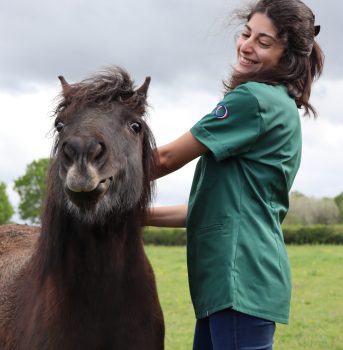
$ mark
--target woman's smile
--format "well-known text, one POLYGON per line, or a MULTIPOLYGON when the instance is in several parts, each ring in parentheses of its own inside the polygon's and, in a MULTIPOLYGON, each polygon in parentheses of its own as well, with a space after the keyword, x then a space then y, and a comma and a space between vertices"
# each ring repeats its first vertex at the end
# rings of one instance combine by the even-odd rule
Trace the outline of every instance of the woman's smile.
POLYGON ((240 64, 250 66, 248 65, 253 65, 258 63, 258 62, 251 59, 245 58, 247 57, 239 56, 239 58, 240 64))

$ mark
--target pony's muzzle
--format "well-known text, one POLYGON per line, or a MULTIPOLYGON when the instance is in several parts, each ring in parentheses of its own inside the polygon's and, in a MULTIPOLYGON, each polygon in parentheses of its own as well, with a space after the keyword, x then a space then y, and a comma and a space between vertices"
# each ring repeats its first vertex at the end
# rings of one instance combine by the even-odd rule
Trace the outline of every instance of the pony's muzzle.
POLYGON ((92 138, 88 137, 74 136, 64 142, 61 148, 61 158, 60 177, 64 183, 65 191, 69 199, 75 204, 79 206, 97 202, 107 191, 113 179, 113 175, 111 171, 103 165, 106 160, 105 156, 106 152, 104 144, 92 138))

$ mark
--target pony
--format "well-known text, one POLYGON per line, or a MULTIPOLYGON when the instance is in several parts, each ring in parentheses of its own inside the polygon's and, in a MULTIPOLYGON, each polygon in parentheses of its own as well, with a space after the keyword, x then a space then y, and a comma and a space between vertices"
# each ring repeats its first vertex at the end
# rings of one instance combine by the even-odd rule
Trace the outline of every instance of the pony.
POLYGON ((153 271, 144 251, 141 229, 153 192, 152 180, 155 163, 154 151, 155 145, 153 136, 145 120, 147 106, 147 93, 150 81, 148 76, 141 87, 136 88, 128 73, 121 67, 111 67, 78 83, 70 84, 61 76, 62 93, 54 113, 55 139, 51 156, 51 166, 48 174, 46 194, 41 217, 41 228, 23 225, 4 225, 0 227, 0 350, 111 350, 160 350, 164 348, 164 323, 153 271))

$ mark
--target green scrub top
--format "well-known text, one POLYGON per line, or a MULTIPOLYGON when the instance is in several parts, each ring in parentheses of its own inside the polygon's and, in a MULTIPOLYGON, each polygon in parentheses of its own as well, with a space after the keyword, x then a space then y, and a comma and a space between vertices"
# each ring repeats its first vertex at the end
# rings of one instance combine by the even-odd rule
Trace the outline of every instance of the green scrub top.
POLYGON ((291 279, 289 262, 284 242, 281 224, 288 210, 289 202, 288 194, 300 164, 301 152, 301 126, 298 110, 294 99, 290 97, 284 85, 270 85, 262 83, 249 82, 239 86, 228 93, 212 112, 204 117, 190 129, 193 136, 211 151, 203 155, 197 163, 190 195, 187 219, 187 256, 190 290, 195 312, 197 318, 203 318, 217 311, 228 308, 254 316, 281 323, 288 323, 291 292, 291 279))

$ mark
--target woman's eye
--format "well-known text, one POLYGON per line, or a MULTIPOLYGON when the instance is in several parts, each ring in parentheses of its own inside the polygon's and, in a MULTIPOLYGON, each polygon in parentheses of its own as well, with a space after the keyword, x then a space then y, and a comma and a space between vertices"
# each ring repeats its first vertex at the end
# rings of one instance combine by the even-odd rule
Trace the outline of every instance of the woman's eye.
POLYGON ((142 124, 140 122, 134 121, 136 122, 131 122, 129 125, 130 129, 135 133, 139 133, 142 129, 142 124))
POLYGON ((246 39, 249 38, 250 35, 247 33, 243 32, 242 34, 241 32, 241 37, 246 39))
POLYGON ((55 129, 59 132, 61 132, 65 125, 63 121, 62 120, 58 120, 58 118, 55 122, 55 129))
POLYGON ((268 48, 272 45, 270 43, 260 42, 259 41, 260 46, 264 48, 268 48))

